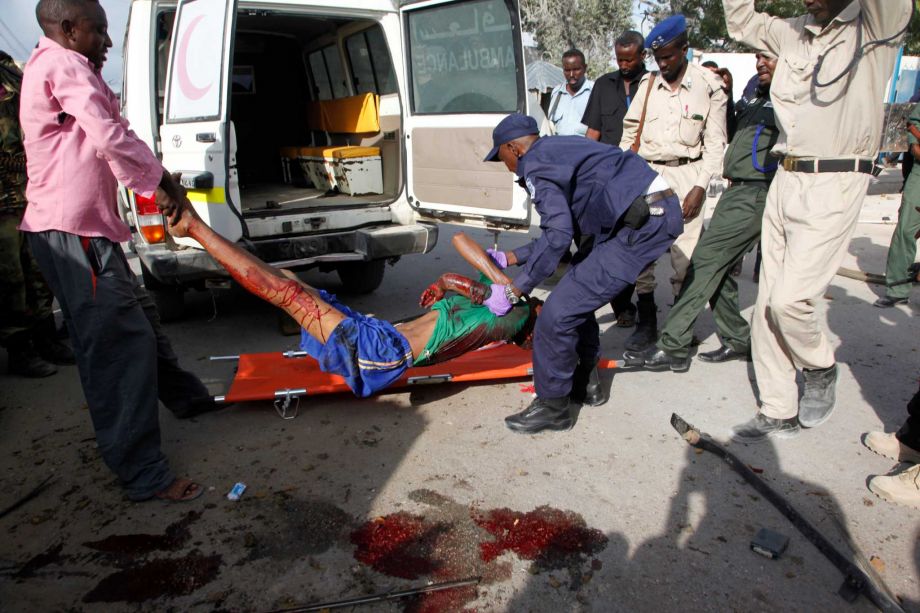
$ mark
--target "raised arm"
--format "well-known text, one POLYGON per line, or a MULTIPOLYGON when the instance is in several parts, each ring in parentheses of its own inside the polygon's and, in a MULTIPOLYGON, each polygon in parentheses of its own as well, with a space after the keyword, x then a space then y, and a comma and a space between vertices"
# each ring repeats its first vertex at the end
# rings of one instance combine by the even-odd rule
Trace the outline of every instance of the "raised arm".
MULTIPOLYGON (((912 0, 859 0, 864 15, 867 30, 874 40, 886 39, 895 35, 905 29, 912 15, 912 0)), ((892 46, 898 46, 901 42, 897 40, 892 42, 892 46)))
POLYGON ((453 236, 452 241, 453 246, 464 259, 472 266, 487 277, 494 283, 503 285, 508 284, 511 280, 495 263, 482 247, 464 233, 459 232, 453 236))
MULTIPOLYGON (((786 40, 797 35, 790 23, 783 19, 771 16, 765 13, 756 11, 754 0, 722 0, 725 14, 728 33, 734 39, 758 50, 767 50, 778 56, 786 40)), ((870 1, 881 2, 887 0, 865 0, 870 1)))

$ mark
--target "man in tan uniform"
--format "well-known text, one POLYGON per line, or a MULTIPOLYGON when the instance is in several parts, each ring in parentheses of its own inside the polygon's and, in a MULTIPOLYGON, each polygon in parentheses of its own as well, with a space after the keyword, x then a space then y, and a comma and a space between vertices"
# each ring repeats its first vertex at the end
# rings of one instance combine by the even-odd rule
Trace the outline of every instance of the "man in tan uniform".
POLYGON ((782 131, 774 151, 785 157, 769 191, 762 225, 762 264, 759 293, 752 322, 752 352, 762 408, 753 419, 734 428, 735 440, 748 442, 795 436, 801 427, 815 427, 828 419, 834 406, 837 369, 832 348, 814 312, 814 300, 823 295, 843 259, 864 198, 881 141, 884 91, 893 69, 899 43, 912 13, 911 0, 803 0, 809 15, 783 20, 755 11, 755 0, 723 0, 729 34, 741 43, 776 54, 779 59, 771 90, 776 117, 782 131), (803 398, 798 401, 795 369, 802 369, 805 383, 803 398))
MULTIPOLYGON (((703 220, 703 207, 710 179, 721 174, 722 158, 726 144, 726 111, 727 99, 721 79, 710 71, 687 61, 688 43, 685 18, 680 14, 661 21, 650 33, 645 45, 652 50, 661 72, 647 74, 640 82, 637 94, 626 114, 620 148, 629 151, 640 134, 638 154, 661 174, 677 195, 682 204, 684 219, 684 232, 673 244, 670 251, 674 275, 670 278, 675 297, 679 292, 693 251, 699 239, 703 220)), ((654 301, 655 280, 653 263, 637 278, 636 289, 639 301, 637 330, 626 342, 626 350, 641 351, 654 344, 657 336, 657 308, 654 301)))

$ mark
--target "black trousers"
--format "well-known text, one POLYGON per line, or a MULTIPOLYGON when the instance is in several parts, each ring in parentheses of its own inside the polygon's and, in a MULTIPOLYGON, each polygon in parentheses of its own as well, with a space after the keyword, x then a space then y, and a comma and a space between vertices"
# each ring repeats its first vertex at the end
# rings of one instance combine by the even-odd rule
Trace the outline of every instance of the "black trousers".
POLYGON ((100 452, 105 462, 121 481, 131 499, 142 500, 167 487, 175 478, 160 448, 159 409, 158 398, 175 413, 182 414, 193 404, 208 398, 208 391, 198 378, 180 367, 168 339, 162 331, 154 303, 131 270, 121 246, 105 238, 85 238, 59 231, 28 233, 30 247, 63 312, 72 341, 83 390, 93 423, 100 452))

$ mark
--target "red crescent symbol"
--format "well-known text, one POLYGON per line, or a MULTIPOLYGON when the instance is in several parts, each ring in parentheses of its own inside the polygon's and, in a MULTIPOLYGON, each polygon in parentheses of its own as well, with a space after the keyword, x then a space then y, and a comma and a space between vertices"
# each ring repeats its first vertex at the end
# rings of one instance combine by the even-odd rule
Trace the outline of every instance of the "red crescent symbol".
POLYGON ((184 33, 180 42, 177 57, 177 75, 180 88, 185 96, 189 100, 197 100, 203 97, 210 90, 212 83, 202 88, 196 86, 191 80, 188 74, 187 69, 188 48, 192 34, 199 23, 206 16, 200 15, 194 18, 184 33))

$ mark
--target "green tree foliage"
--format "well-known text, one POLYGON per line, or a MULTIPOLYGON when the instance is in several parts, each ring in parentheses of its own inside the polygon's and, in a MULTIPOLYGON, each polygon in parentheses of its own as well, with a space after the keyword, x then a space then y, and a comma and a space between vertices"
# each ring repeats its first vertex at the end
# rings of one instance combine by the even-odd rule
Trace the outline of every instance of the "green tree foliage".
MULTIPOLYGON (((680 13, 687 17, 691 45, 695 48, 712 51, 738 51, 744 48, 729 37, 726 30, 722 0, 639 0, 643 15, 654 24, 667 16, 680 13)), ((806 13, 802 0, 757 0, 756 5, 758 10, 762 10, 776 16, 785 17, 797 16, 806 13)), ((909 30, 905 52, 909 54, 920 54, 920 14, 915 14, 909 30)))
POLYGON ((540 50, 546 60, 559 64, 563 53, 572 47, 580 50, 586 55, 589 77, 594 78, 608 71, 612 58, 613 41, 622 31, 632 28, 632 0, 520 0, 524 30, 533 32, 540 50))

